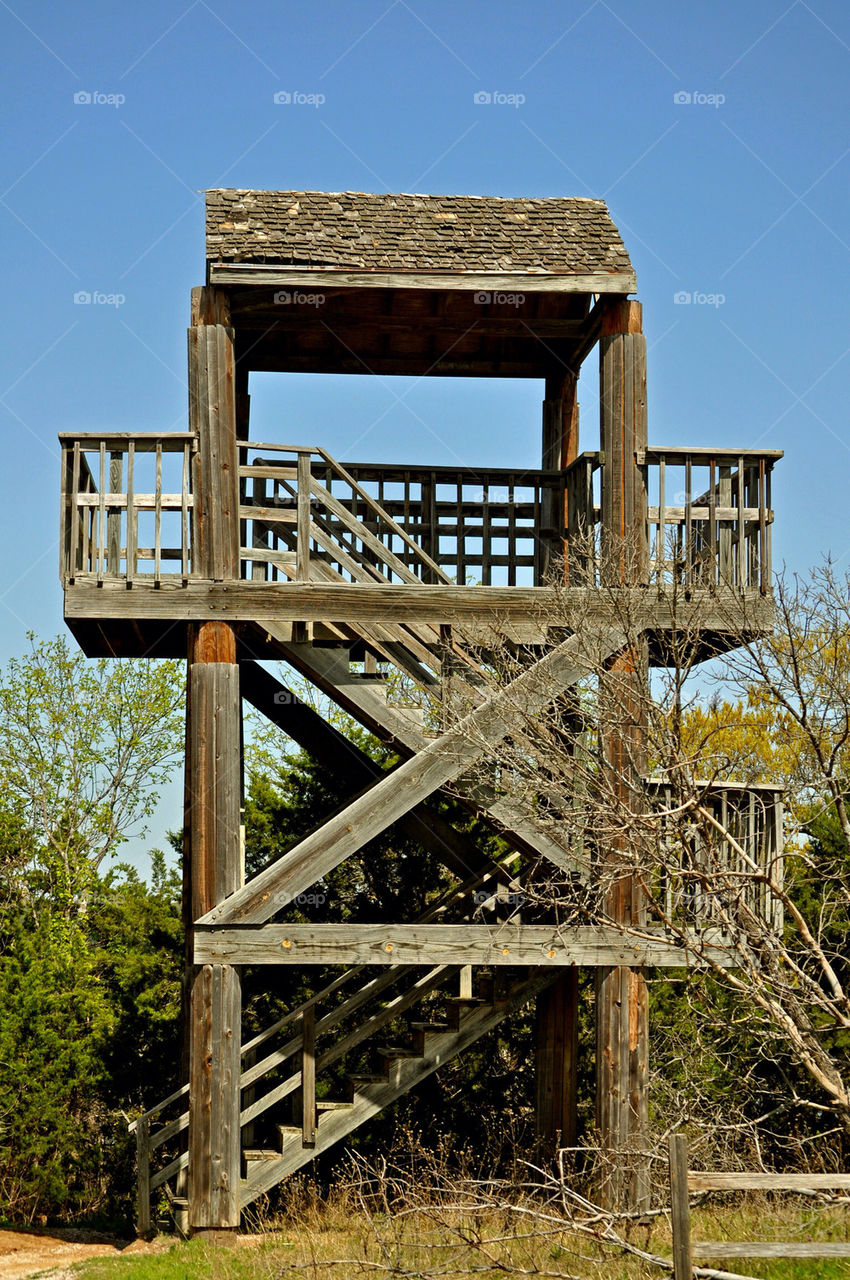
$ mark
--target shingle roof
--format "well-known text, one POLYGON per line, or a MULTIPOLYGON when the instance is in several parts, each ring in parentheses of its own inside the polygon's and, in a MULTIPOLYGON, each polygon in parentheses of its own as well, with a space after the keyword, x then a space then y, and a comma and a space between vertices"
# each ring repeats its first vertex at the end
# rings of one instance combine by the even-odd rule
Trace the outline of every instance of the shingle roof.
POLYGON ((543 272, 559 274, 624 273, 632 270, 626 249, 603 201, 583 198, 523 198, 233 190, 206 191, 207 258, 214 261, 270 263, 374 271, 445 271, 543 272))

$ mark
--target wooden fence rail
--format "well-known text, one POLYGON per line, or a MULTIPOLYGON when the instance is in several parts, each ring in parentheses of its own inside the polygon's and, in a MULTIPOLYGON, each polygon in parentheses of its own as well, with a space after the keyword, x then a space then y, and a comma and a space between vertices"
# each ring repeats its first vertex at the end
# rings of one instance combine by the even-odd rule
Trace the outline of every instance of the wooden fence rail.
POLYGON ((830 1191, 850 1189, 850 1174, 731 1173, 689 1170, 687 1141, 683 1134, 672 1134, 669 1140, 669 1160, 674 1280, 693 1280, 695 1260, 731 1258, 787 1258, 850 1257, 850 1241, 695 1241, 691 1237, 689 1192, 768 1190, 791 1191, 813 1190, 830 1191))

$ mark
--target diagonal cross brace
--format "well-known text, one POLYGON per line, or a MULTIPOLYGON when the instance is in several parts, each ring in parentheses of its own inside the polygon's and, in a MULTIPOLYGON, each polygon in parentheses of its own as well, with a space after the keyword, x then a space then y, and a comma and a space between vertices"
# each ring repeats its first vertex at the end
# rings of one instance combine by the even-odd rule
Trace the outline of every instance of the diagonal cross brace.
MULTIPOLYGON (((380 765, 255 662, 243 661, 240 665, 241 695, 273 723, 277 725, 318 761, 346 777, 352 788, 345 801, 349 804, 359 790, 389 775, 380 765)), ((468 840, 463 837, 434 805, 418 806, 400 819, 400 828, 411 839, 422 845, 463 880, 479 874, 483 881, 488 876, 509 886, 515 885, 514 878, 507 869, 487 858, 468 840)))
POLYGON ((556 699, 562 691, 593 670, 626 643, 626 632, 619 628, 606 628, 569 638, 481 706, 466 716, 453 728, 375 784, 197 922, 205 924, 262 923, 439 788, 469 768, 493 746, 556 699))

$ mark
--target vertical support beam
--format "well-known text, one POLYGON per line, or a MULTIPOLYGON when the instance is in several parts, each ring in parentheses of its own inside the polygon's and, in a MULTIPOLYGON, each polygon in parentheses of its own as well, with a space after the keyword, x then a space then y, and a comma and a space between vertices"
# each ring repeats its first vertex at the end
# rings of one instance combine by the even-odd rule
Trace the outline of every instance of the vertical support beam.
MULTIPOLYGON (((633 585, 647 582, 649 571, 645 471, 637 458, 647 446, 646 382, 646 344, 641 329, 641 308, 638 302, 622 301, 611 307, 604 318, 600 343, 600 443, 604 458, 602 473, 602 574, 605 585, 633 585)), ((637 1212, 649 1205, 648 1125, 648 1005, 645 979, 641 971, 609 966, 597 971, 597 1125, 602 1155, 601 1200, 607 1208, 637 1212)), ((642 924, 645 912, 641 887, 630 870, 629 813, 639 806, 640 781, 646 772, 645 709, 642 702, 643 674, 647 660, 645 645, 635 645, 612 658, 600 689, 604 763, 603 796, 610 809, 611 836, 604 851, 602 907, 608 919, 619 924, 642 924)))
MULTIPOLYGON (((189 1097, 189 1228, 192 1233, 234 1230, 239 1224, 240 1140, 240 1051, 241 997, 239 969, 228 965, 192 966, 192 923, 242 885, 241 810, 242 774, 241 712, 235 631, 227 623, 209 622, 189 628, 185 797, 184 906, 187 942, 189 1097)), ((233 332, 230 328, 226 297, 213 288, 192 291, 192 325, 189 331, 189 420, 199 442, 193 468, 195 565, 202 576, 220 581, 239 577, 238 473, 233 332)))
POLYGON ((553 984, 536 998, 536 1089, 535 1110, 537 1135, 545 1149, 551 1150, 555 1147, 575 1147, 577 1139, 578 983, 578 968, 571 968, 564 971, 553 984))
MULTIPOLYGON (((537 1136, 543 1150, 551 1152, 556 1146, 575 1146, 577 1139, 578 989, 578 970, 567 970, 558 976, 554 983, 536 998, 535 1068, 536 1072, 535 1125, 537 1136)), ((579 411, 577 397, 577 376, 570 371, 562 370, 547 376, 543 412, 542 468, 564 471, 579 454, 579 411)), ((567 528, 568 515, 565 490, 562 508, 560 492, 545 490, 541 515, 542 526, 559 532, 547 539, 543 562, 544 576, 555 572, 567 579, 567 544, 561 533, 567 528)), ((564 700, 569 703, 573 694, 567 693, 564 700)))
POLYGON ((543 407, 543 434, 542 469, 566 469, 578 455, 579 419, 577 395, 577 376, 571 371, 564 370, 546 377, 543 407))

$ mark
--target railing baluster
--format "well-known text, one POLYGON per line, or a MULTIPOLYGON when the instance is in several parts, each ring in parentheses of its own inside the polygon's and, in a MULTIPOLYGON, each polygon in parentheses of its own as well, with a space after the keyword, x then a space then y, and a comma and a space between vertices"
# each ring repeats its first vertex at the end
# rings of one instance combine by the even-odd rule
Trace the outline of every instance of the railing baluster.
POLYGON ((738 460, 738 483, 737 487, 738 503, 737 556, 737 586, 742 590, 749 586, 747 573, 745 531, 745 478, 744 459, 741 455, 738 460))
POLYGON ((297 500, 296 523, 296 579, 300 582, 308 582, 310 575, 310 513, 312 472, 310 454, 299 453, 297 461, 297 500))
POLYGON ((161 577, 161 526, 162 504, 162 442, 158 440, 156 449, 155 501, 154 506, 155 511, 154 572, 154 580, 156 585, 160 585, 161 577))
POLYGON ((456 514, 456 578, 458 585, 466 586, 466 561, 465 534, 463 510, 463 476, 458 474, 456 484, 455 506, 456 514))
POLYGON ((129 583, 133 582, 137 566, 136 562, 137 544, 137 513, 135 503, 134 480, 135 445, 131 440, 128 447, 126 509, 126 576, 129 583))
POLYGON ((658 522, 656 547, 657 582, 659 586, 663 584, 667 550, 666 545, 666 504, 665 500, 666 460, 661 456, 659 464, 658 522))
POLYGON ((709 487, 708 491, 709 507, 709 524, 708 549, 711 560, 711 565, 705 568, 711 571, 706 573, 707 584, 713 587, 717 585, 718 554, 717 535, 716 500, 717 496, 716 489, 716 463, 713 457, 709 464, 709 487))
POLYGON ((732 544, 732 526, 728 513, 732 503, 732 470, 727 464, 719 467, 719 493, 720 507, 727 513, 721 518, 718 536, 718 585, 731 585, 733 577, 732 544))
POLYGON ((693 567, 694 559, 692 509, 692 467, 690 455, 685 461, 685 493, 684 522, 685 574, 685 583, 690 587, 693 583, 693 567))
POLYGON ((492 537, 490 519, 489 492, 490 485, 485 481, 482 490, 482 557, 481 568, 483 585, 492 585, 491 547, 492 537))
POLYGON ((189 575, 189 509, 188 504, 190 476, 190 448, 188 441, 183 447, 183 458, 181 482, 181 574, 185 585, 187 584, 189 575))
POLYGON ((75 440, 73 448, 72 477, 70 501, 70 542, 69 559, 67 567, 70 581, 74 581, 77 570, 80 566, 78 562, 80 534, 85 532, 84 517, 85 508, 79 507, 80 469, 80 447, 79 442, 75 440))
MULTIPOLYGON (((106 571, 109 576, 120 576, 121 524, 121 515, 120 508, 113 500, 108 503, 106 548, 107 546, 106 571)), ((109 460, 109 494, 111 499, 122 492, 123 460, 123 453, 110 449, 109 460)))
POLYGON ((101 441, 99 449, 99 490, 97 545, 97 578, 98 584, 102 583, 104 574, 106 525, 105 510, 106 468, 106 455, 105 442, 101 441))

